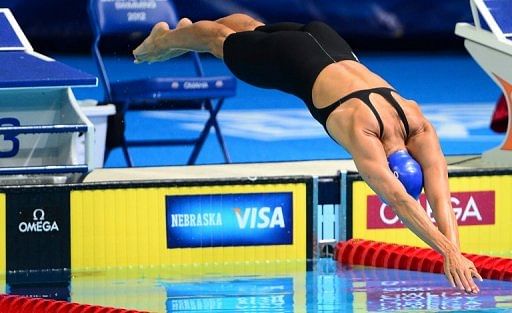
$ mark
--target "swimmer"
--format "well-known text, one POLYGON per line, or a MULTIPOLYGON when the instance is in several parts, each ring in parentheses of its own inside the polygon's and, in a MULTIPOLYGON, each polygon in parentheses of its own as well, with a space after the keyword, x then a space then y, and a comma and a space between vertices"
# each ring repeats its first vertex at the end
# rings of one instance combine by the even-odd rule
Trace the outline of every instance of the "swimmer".
POLYGON ((244 14, 234 14, 215 21, 199 21, 194 23, 188 19, 181 19, 176 28, 171 30, 165 22, 156 23, 149 36, 133 51, 136 63, 164 61, 189 51, 208 52, 223 60, 236 77, 257 87, 276 89, 295 95, 304 101, 313 117, 320 122, 331 137, 351 154, 360 174, 369 186, 388 204, 392 207, 403 223, 419 237, 444 257, 444 272, 451 285, 469 293, 480 292, 472 277, 482 280, 473 263, 461 254, 457 224, 450 198, 447 166, 434 128, 421 112, 418 104, 399 95, 390 84, 361 64, 346 41, 324 23, 314 22, 305 25, 294 23, 281 23, 266 25, 244 14), (437 223, 437 228, 432 222, 417 200, 423 186, 437 223))

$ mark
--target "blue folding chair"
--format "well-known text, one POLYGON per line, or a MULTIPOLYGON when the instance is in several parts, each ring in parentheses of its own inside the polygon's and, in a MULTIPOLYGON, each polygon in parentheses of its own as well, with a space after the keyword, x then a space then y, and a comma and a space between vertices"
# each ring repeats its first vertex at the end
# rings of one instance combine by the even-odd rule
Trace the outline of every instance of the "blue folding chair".
POLYGON ((139 0, 89 0, 89 16, 94 33, 94 39, 92 50, 99 72, 100 81, 105 91, 105 102, 116 104, 117 114, 109 119, 109 126, 107 134, 106 160, 111 149, 120 145, 129 168, 135 165, 127 147, 170 146, 192 145, 193 147, 187 164, 194 164, 213 126, 226 163, 230 163, 230 158, 217 120, 217 116, 226 97, 234 96, 236 92, 236 80, 230 76, 205 77, 199 57, 196 52, 190 53, 195 68, 196 76, 192 77, 153 77, 141 79, 114 81, 109 80, 100 50, 100 43, 102 36, 127 37, 137 33, 148 34, 155 23, 162 21, 167 22, 172 29, 176 26, 178 18, 173 4, 166 0, 156 0, 151 2, 139 0), (201 109, 209 112, 209 117, 198 137, 190 139, 128 140, 125 135, 125 115, 128 110, 148 110, 151 109, 167 110, 184 109, 201 109), (200 88, 187 88, 187 86, 200 86, 200 88))

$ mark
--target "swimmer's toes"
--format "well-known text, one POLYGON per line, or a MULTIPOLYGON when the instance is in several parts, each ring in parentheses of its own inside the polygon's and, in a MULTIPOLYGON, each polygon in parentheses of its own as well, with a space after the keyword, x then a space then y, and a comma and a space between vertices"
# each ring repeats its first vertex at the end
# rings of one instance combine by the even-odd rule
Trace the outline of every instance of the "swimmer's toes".
POLYGON ((179 28, 187 26, 193 24, 193 22, 188 18, 183 18, 177 23, 176 28, 179 28))

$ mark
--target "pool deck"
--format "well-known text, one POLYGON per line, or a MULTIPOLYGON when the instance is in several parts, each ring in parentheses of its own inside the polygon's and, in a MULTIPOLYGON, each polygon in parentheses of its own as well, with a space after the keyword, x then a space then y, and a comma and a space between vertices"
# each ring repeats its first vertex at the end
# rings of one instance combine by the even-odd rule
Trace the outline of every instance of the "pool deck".
MULTIPOLYGON (((245 177, 252 178, 264 177, 267 178, 276 177, 305 176, 328 177, 337 176, 340 171, 358 172, 353 160, 315 160, 313 161, 277 162, 263 163, 249 163, 179 166, 154 167, 120 168, 106 168, 94 170, 85 177, 84 182, 142 181, 151 180, 190 180, 213 179, 241 178, 245 177)), ((494 169, 499 170, 506 170, 507 168, 484 163, 478 155, 463 155, 459 156, 450 156, 446 158, 449 165, 449 172, 460 171, 466 171, 470 173, 475 170, 490 170, 494 169)))

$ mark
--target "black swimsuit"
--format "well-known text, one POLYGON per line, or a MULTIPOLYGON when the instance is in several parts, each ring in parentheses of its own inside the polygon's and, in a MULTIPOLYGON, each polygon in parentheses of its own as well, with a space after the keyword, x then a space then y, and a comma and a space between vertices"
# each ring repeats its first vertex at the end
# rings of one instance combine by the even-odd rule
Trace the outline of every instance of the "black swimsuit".
POLYGON ((323 125, 325 129, 328 116, 340 105, 351 98, 357 98, 364 102, 372 110, 378 121, 380 128, 380 138, 383 134, 383 121, 370 100, 370 94, 375 93, 381 95, 395 108, 404 125, 408 137, 409 133, 409 126, 404 112, 392 95, 393 89, 383 87, 356 91, 344 97, 332 104, 319 110, 313 105, 312 96, 312 89, 316 79, 322 70, 329 65, 344 60, 358 61, 347 42, 326 24, 319 22, 312 22, 305 25, 294 23, 281 23, 257 27, 254 31, 239 32, 229 35, 223 44, 224 61, 230 70, 240 79, 255 86, 263 88, 277 89, 297 96, 305 102, 313 117, 323 125))
POLYGON ((406 138, 408 138, 410 131, 408 121, 403 110, 392 94, 396 90, 386 87, 375 88, 355 91, 345 96, 329 106, 319 109, 315 108, 315 113, 311 112, 314 117, 326 128, 326 121, 330 114, 340 105, 350 99, 357 98, 366 104, 371 110, 375 116, 378 122, 380 130, 379 138, 383 137, 384 126, 381 117, 371 102, 370 96, 373 92, 380 95, 395 108, 404 126, 406 134, 406 138))

